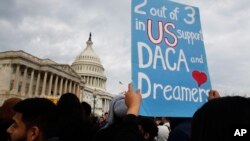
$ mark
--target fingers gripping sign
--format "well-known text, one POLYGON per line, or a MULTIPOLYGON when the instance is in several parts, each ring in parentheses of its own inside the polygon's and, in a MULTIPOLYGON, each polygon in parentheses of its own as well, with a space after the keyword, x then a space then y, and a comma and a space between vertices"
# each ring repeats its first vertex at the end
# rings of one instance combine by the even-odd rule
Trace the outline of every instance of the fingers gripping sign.
POLYGON ((128 90, 125 94, 125 102, 128 108, 127 114, 132 114, 137 116, 138 114, 141 103, 142 98, 140 90, 138 90, 135 92, 132 84, 130 83, 128 86, 128 90))
POLYGON ((215 90, 210 90, 209 93, 208 100, 212 100, 213 99, 221 97, 220 96, 219 92, 215 90))

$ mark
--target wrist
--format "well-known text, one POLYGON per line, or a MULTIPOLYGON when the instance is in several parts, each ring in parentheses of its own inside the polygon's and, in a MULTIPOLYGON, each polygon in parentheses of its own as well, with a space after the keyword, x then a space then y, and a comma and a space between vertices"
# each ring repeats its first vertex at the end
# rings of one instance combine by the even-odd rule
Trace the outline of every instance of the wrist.
POLYGON ((134 114, 132 115, 138 116, 139 108, 140 107, 135 107, 137 108, 129 108, 127 112, 127 116, 129 114, 134 114))

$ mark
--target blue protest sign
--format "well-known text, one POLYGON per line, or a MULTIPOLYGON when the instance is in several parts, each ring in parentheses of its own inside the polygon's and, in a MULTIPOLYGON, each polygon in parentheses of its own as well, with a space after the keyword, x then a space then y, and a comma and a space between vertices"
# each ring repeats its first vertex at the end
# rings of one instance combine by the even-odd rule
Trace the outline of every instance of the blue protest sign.
POLYGON ((207 100, 208 93, 211 88, 211 84, 207 66, 207 63, 202 33, 198 8, 173 2, 166 0, 132 0, 132 80, 135 88, 141 89, 143 99, 140 111, 140 115, 149 116, 187 117, 191 117, 196 110, 207 100))

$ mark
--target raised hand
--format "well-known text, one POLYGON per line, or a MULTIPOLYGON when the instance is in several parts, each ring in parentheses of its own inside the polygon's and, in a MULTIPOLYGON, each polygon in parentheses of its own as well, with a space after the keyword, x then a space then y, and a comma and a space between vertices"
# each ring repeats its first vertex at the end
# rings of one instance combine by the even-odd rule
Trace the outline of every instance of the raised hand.
POLYGON ((130 84, 132 83, 128 84, 128 90, 125 94, 125 102, 128 108, 127 114, 132 114, 137 116, 138 114, 141 103, 142 97, 140 91, 141 90, 138 90, 135 92, 132 84, 130 84))

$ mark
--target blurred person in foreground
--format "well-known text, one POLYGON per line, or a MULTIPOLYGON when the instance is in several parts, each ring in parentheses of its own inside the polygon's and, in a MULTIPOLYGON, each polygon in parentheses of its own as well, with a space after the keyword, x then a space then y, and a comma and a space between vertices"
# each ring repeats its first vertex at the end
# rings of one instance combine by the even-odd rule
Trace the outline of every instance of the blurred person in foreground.
POLYGON ((7 130, 7 131, 10 135, 11 139, 11 141, 58 141, 58 139, 56 135, 56 122, 57 118, 56 113, 56 105, 51 101, 47 99, 43 98, 28 98, 17 103, 14 107, 14 111, 16 112, 13 118, 14 122, 7 130))
MULTIPOLYGON (((180 117, 171 117, 170 119, 171 131, 168 138, 168 141, 190 141, 191 139, 192 121, 192 117, 184 117, 186 118, 180 117)), ((215 99, 220 98, 218 91, 214 90, 210 90, 209 93, 208 97, 208 101, 215 99)))
POLYGON ((15 110, 14 112, 13 108, 16 104, 17 103, 21 101, 21 99, 19 98, 10 98, 6 100, 5 100, 3 104, 0 108, 0 141, 8 141, 10 137, 6 130, 7 130, 8 127, 13 123, 13 119, 12 118, 15 114, 15 110))
POLYGON ((83 111, 83 108, 80 102, 80 101, 76 95, 72 93, 64 93, 60 98, 57 104, 58 124, 58 132, 59 140, 62 141, 87 141, 91 140, 91 136, 90 129, 87 118, 89 117, 86 114, 88 113, 83 111))
POLYGON ((221 97, 217 91, 213 90, 209 92, 210 98, 208 102, 204 104, 201 108, 196 111, 193 117, 192 124, 191 140, 194 141, 227 141, 240 140, 249 141, 249 133, 247 133, 245 137, 242 136, 238 138, 234 136, 236 129, 247 128, 249 129, 250 125, 250 99, 245 97, 237 96, 233 96, 221 97))

